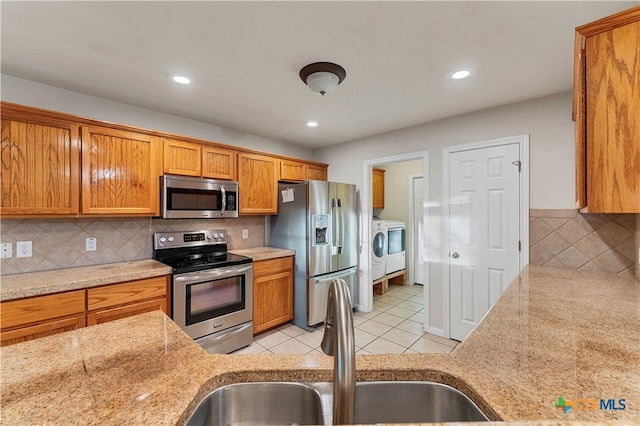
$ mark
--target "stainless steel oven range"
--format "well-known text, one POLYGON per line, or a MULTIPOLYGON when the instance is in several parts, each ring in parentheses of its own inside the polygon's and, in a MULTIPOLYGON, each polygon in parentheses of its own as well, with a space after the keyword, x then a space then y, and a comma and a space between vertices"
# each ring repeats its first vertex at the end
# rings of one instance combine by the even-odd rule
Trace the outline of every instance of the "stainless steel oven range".
POLYGON ((172 267, 172 319, 180 327, 209 353, 228 353, 249 345, 253 339, 253 275, 252 258, 228 253, 227 242, 227 232, 223 230, 200 230, 202 231, 154 233, 153 255, 155 259, 172 267))

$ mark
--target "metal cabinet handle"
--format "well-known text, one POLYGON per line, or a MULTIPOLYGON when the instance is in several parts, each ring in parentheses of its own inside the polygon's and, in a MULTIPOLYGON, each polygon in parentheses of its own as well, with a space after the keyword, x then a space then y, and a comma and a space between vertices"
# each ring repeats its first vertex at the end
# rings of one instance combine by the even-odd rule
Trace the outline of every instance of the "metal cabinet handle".
POLYGON ((451 255, 452 258, 454 259, 458 259, 460 256, 458 252, 453 252, 451 255))

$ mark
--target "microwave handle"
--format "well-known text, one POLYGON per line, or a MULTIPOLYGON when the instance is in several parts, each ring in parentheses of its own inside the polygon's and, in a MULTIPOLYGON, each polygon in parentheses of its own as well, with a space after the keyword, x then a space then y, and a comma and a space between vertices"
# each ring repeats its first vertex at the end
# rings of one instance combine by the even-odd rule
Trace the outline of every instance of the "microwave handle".
POLYGON ((222 196, 222 202, 221 211, 221 215, 224 215, 224 213, 226 209, 226 193, 225 189, 223 185, 221 185, 220 188, 222 196))

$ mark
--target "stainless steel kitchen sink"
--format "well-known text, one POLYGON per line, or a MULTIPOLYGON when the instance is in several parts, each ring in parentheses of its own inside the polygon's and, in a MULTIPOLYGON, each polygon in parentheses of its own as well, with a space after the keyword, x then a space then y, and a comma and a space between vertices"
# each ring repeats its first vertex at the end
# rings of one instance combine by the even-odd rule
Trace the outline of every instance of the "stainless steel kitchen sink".
POLYGON ((199 405, 187 422, 186 426, 207 425, 285 425, 289 424, 310 425, 324 425, 321 397, 317 390, 308 384, 292 382, 271 382, 269 383, 241 383, 224 386, 207 395, 199 405))
POLYGON ((467 396, 452 387, 443 384, 432 382, 388 381, 380 382, 356 382, 354 423, 358 424, 377 423, 415 423, 481 421, 489 420, 467 396))
MULTIPOLYGON (((333 384, 329 382, 306 383, 296 382, 255 382, 228 385, 220 388, 206 396, 186 423, 187 426, 216 425, 284 425, 288 424, 311 425, 332 425, 333 384)), ((452 387, 434 382, 413 381, 356 382, 354 423, 359 424, 394 423, 411 423, 488 421, 486 415, 465 395, 452 387)))

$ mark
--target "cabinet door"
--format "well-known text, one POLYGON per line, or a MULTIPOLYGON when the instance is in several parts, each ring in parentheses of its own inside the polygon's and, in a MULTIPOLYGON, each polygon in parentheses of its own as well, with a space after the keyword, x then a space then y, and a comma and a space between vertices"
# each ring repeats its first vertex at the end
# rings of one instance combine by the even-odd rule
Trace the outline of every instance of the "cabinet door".
POLYGON ((3 345, 7 345, 76 329, 85 325, 85 313, 86 295, 85 290, 72 291, 3 302, 1 306, 0 317, 1 340, 3 345))
POLYGON ((242 153, 238 153, 238 160, 239 204, 239 214, 277 214, 277 184, 279 177, 279 160, 273 157, 256 154, 242 153))
POLYGON ((158 140, 148 135, 98 127, 82 127, 82 214, 157 215, 159 210, 159 194, 158 187, 160 174, 158 140))
POLYGON ((254 262, 254 314, 253 325, 255 334, 285 323, 293 319, 293 257, 281 258, 254 262))
POLYGON ((79 210, 79 126, 72 123, 39 121, 28 114, 21 114, 9 106, 3 105, 1 125, 1 189, 0 212, 3 216, 12 215, 66 215, 77 214, 79 210))
POLYGON ((281 165, 280 170, 281 176, 279 177, 283 180, 292 181, 304 181, 306 177, 305 172, 305 164, 301 162, 293 161, 291 160, 281 159, 280 164, 281 165))
POLYGON ((163 144, 164 160, 164 172, 170 174, 192 176, 201 176, 201 145, 185 142, 165 139, 163 144))
POLYGON ((384 194, 384 176, 385 170, 379 169, 374 168, 372 178, 372 207, 375 209, 380 209, 384 208, 385 197, 384 194))
POLYGON ((236 180, 236 172, 235 168, 237 152, 222 148, 202 146, 202 177, 229 180, 236 180))
POLYGON ((635 22, 590 36, 586 40, 586 156, 587 206, 589 213, 640 213, 640 52, 640 22, 635 22))
POLYGON ((313 180, 322 180, 327 181, 327 166, 322 166, 311 164, 305 164, 305 173, 306 179, 313 180))

